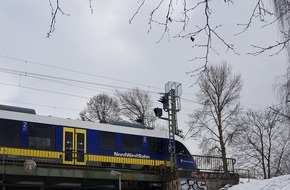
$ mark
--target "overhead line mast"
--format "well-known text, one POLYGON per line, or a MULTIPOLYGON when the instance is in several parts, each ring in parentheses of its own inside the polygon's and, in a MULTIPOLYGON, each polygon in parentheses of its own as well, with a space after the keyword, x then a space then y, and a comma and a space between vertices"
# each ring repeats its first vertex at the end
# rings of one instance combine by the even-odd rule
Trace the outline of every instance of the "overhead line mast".
POLYGON ((182 90, 181 83, 173 82, 168 82, 166 83, 165 88, 165 92, 164 94, 158 101, 162 103, 163 105, 163 110, 168 113, 168 118, 161 117, 162 115, 162 109, 160 108, 156 108, 154 109, 155 115, 161 119, 167 120, 168 121, 169 131, 169 141, 168 150, 170 155, 171 169, 172 171, 176 169, 177 162, 176 161, 176 154, 175 135, 181 136, 180 131, 179 129, 178 131, 177 116, 177 112, 181 111, 180 97, 182 93, 182 90))

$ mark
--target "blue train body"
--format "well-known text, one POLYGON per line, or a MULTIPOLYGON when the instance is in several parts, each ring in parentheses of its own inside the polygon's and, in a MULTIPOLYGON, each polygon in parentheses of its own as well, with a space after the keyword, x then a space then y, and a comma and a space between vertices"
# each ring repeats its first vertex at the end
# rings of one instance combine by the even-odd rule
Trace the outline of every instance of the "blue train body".
MULTIPOLYGON (((88 122, 35 115, 35 114, 0 110, 0 154, 16 158, 30 158, 44 162, 46 161, 55 162, 62 164, 107 167, 113 166, 128 167, 131 169, 141 169, 145 167, 157 167, 161 166, 170 167, 170 156, 168 150, 169 141, 166 137, 165 132, 141 128, 136 128, 88 122)), ((186 147, 181 142, 176 141, 177 164, 178 168, 187 169, 197 169, 196 164, 186 147)))

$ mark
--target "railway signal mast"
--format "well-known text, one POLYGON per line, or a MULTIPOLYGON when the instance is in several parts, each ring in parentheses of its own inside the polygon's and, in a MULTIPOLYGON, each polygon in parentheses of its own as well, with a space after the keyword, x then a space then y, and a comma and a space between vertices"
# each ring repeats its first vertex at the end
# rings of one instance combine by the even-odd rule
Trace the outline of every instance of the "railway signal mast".
POLYGON ((178 130, 177 119, 177 112, 181 111, 180 97, 182 93, 182 90, 181 83, 173 82, 170 81, 166 83, 165 88, 165 92, 161 98, 157 100, 163 104, 163 110, 168 113, 168 118, 161 117, 162 115, 162 109, 160 108, 156 108, 154 109, 155 115, 161 119, 167 120, 168 121, 169 129, 169 145, 168 150, 170 154, 171 168, 172 171, 176 169, 176 154, 175 139, 175 135, 180 135, 180 130, 178 130))

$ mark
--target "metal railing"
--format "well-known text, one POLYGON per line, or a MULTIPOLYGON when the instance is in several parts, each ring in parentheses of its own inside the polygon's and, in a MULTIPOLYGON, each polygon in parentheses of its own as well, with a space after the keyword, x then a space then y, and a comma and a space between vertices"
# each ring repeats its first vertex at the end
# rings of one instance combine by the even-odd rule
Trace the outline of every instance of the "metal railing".
POLYGON ((249 182, 250 180, 251 179, 256 179, 255 171, 254 169, 252 170, 248 169, 244 169, 238 168, 239 169, 235 169, 236 173, 238 173, 240 177, 241 178, 248 179, 249 182))
MULTIPOLYGON (((223 161, 221 157, 209 156, 191 155, 187 155, 177 154, 177 160, 186 160, 188 161, 188 165, 185 164, 187 163, 183 163, 183 168, 188 169, 186 168, 190 169, 193 165, 189 160, 191 159, 195 162, 196 168, 197 170, 202 171, 224 172, 225 172, 223 168, 223 161)), ((227 158, 228 171, 226 172, 234 173, 234 167, 236 160, 232 158, 227 158)))

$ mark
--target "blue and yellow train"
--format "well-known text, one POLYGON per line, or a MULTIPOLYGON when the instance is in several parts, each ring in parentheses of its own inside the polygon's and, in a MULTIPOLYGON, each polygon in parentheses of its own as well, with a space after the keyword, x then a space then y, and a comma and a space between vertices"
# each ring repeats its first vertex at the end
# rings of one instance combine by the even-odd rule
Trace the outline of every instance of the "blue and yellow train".
MULTIPOLYGON (((9 107, 10 106, 0 106, 0 154, 6 159, 21 160, 32 159, 39 163, 45 163, 75 166, 114 167, 118 167, 130 169, 139 169, 157 167, 161 166, 170 167, 170 156, 168 152, 168 132, 152 130, 143 128, 98 123, 36 115, 34 111, 30 109, 9 107)), ((188 156, 178 157, 177 162, 179 168, 190 169, 196 169, 196 165, 192 157, 188 157, 189 151, 180 141, 176 140, 176 152, 188 156)))

